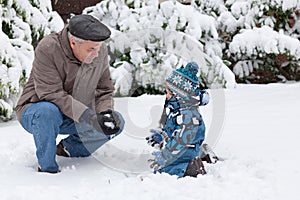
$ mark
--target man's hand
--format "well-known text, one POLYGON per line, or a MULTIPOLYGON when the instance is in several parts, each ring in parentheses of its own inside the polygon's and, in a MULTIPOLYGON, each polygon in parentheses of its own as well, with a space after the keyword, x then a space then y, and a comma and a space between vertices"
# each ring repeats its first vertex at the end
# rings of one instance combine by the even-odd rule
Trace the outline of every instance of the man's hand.
POLYGON ((107 135, 111 135, 117 133, 120 129, 120 120, 118 116, 115 111, 109 110, 103 112, 97 113, 96 113, 91 109, 89 108, 82 114, 79 120, 81 122, 85 122, 91 125, 92 126, 98 131, 107 135))
POLYGON ((117 133, 120 129, 120 120, 118 116, 115 111, 111 110, 108 110, 103 112, 97 113, 97 118, 98 122, 100 125, 102 129, 105 134, 110 135, 117 133))

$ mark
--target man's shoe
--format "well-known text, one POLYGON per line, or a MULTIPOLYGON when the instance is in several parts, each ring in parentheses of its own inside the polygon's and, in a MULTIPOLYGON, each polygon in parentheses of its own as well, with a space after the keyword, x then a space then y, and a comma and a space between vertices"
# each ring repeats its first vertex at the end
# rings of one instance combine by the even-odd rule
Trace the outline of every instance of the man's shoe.
POLYGON ((38 172, 42 172, 54 174, 61 172, 60 170, 59 170, 55 172, 49 172, 41 171, 43 170, 39 167, 41 166, 38 167, 38 172))
POLYGON ((208 144, 204 143, 202 145, 201 156, 200 156, 202 161, 206 161, 207 163, 211 163, 213 164, 220 160, 219 159, 208 144))
POLYGON ((56 155, 66 157, 70 157, 70 156, 69 152, 65 149, 62 143, 62 142, 61 140, 57 146, 56 155))
POLYGON ((200 158, 198 157, 196 158, 190 162, 188 166, 184 175, 185 178, 185 176, 198 177, 196 176, 200 174, 202 175, 206 174, 206 172, 204 168, 204 166, 200 158))

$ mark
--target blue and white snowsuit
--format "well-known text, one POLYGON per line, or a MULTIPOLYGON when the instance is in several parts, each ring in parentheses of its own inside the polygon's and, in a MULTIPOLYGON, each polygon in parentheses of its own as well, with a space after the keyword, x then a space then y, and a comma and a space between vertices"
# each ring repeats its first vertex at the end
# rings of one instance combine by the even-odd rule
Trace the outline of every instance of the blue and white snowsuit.
POLYGON ((202 101, 202 95, 205 93, 207 96, 209 94, 204 90, 202 91, 198 91, 198 99, 196 100, 193 98, 183 99, 177 96, 174 96, 165 102, 165 108, 167 116, 166 124, 162 129, 167 133, 168 137, 166 143, 161 150, 162 156, 166 161, 165 167, 157 171, 167 173, 171 175, 176 175, 179 177, 183 176, 188 165, 194 158, 199 157, 201 149, 201 145, 204 140, 205 136, 205 125, 201 115, 199 111, 199 106, 208 104, 202 101))

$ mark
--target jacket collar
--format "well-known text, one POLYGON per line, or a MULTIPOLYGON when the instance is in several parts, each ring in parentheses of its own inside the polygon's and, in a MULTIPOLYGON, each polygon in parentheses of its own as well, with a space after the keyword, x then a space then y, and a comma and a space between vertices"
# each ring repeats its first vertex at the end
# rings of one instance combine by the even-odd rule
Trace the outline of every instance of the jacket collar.
POLYGON ((81 63, 74 55, 69 42, 68 33, 68 25, 66 25, 63 30, 62 30, 58 36, 59 38, 60 43, 64 53, 69 60, 70 58, 70 61, 74 63, 81 64, 81 63))

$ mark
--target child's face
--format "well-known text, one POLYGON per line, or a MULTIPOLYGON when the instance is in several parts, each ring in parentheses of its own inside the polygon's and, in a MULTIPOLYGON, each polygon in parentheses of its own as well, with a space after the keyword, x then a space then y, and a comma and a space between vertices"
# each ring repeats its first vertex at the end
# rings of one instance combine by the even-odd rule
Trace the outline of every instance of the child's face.
POLYGON ((172 93, 167 86, 166 84, 165 86, 166 94, 166 98, 169 99, 174 95, 172 93))

